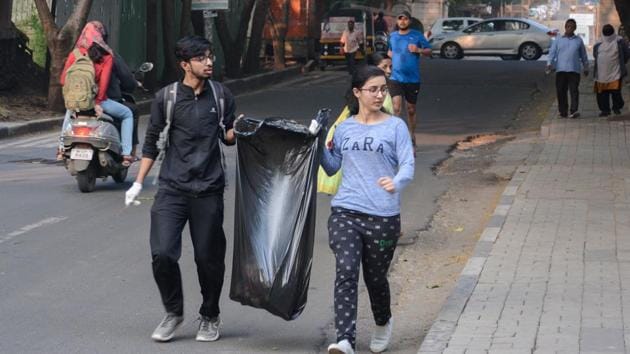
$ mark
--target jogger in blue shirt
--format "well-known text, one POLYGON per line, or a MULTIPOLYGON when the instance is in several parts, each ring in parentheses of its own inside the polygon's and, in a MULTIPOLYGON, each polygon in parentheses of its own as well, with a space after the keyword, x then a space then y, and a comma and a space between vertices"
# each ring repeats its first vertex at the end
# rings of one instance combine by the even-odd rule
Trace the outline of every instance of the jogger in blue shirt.
POLYGON ((406 102, 407 110, 408 128, 415 148, 416 108, 416 104, 419 92, 421 80, 419 63, 420 59, 420 55, 430 55, 431 45, 421 32, 410 28, 411 14, 407 11, 402 11, 397 18, 398 31, 394 32, 390 35, 388 56, 392 58, 392 74, 390 83, 391 95, 393 99, 394 114, 397 116, 402 116, 402 110, 403 96, 406 102))

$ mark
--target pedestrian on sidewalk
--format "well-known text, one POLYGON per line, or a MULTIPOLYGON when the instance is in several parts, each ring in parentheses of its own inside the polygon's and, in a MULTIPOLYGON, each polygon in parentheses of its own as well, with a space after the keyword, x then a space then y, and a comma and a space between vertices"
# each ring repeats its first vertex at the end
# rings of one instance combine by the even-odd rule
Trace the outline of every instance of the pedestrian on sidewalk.
POLYGON ((552 42, 547 63, 547 71, 556 70, 556 86, 559 114, 559 118, 578 118, 580 72, 583 72, 586 77, 589 73, 588 68, 588 59, 583 41, 580 36, 574 35, 577 25, 575 19, 568 19, 565 23, 565 34, 559 38, 552 42), (570 93, 571 99, 570 108, 568 102, 567 93, 570 93))
POLYGON ((416 105, 421 84, 420 71, 420 55, 431 56, 431 45, 425 37, 422 32, 410 28, 411 20, 411 14, 406 10, 399 13, 397 17, 397 31, 391 33, 389 37, 389 42, 388 55, 392 60, 392 75, 389 84, 393 101, 394 115, 402 117, 403 96, 406 103, 408 128, 414 148, 416 144, 415 139, 416 117, 416 105))
POLYGON ((194 256, 202 297, 199 328, 196 337, 196 341, 216 341, 219 337, 219 300, 224 279, 226 243, 223 227, 225 173, 222 161, 221 140, 232 145, 235 141, 233 129, 235 106, 234 98, 226 87, 209 79, 212 74, 214 56, 210 52, 211 43, 201 36, 187 36, 176 43, 175 54, 185 76, 182 81, 169 85, 157 93, 151 108, 151 115, 143 147, 143 155, 136 181, 126 194, 126 206, 134 203, 142 189, 142 184, 158 156, 163 154, 164 158, 159 174, 159 186, 151 212, 150 242, 153 274, 166 311, 166 315, 151 336, 153 340, 161 342, 169 341, 183 320, 183 303, 182 282, 178 261, 181 255, 182 230, 188 221, 194 252, 194 256), (160 135, 168 137, 167 149, 158 149, 158 143, 163 140, 160 135), (215 98, 215 92, 220 98, 219 89, 223 90, 224 110, 215 98))
POLYGON ((611 113, 611 107, 610 102, 612 97, 612 111, 619 116, 624 105, 624 101, 621 93, 622 85, 622 80, 627 74, 626 64, 630 58, 630 49, 621 37, 616 35, 612 25, 607 24, 602 27, 602 39, 593 47, 594 65, 594 90, 596 94, 597 102, 600 112, 599 117, 608 117, 611 113))
POLYGON ((356 65, 356 53, 361 51, 361 46, 363 43, 362 33, 355 30, 355 24, 354 20, 349 20, 347 24, 347 29, 343 33, 340 41, 341 45, 342 54, 344 54, 346 59, 348 71, 351 76, 354 73, 356 65))
POLYGON ((387 349, 392 335, 393 321, 390 304, 390 294, 387 274, 396 246, 400 231, 400 196, 403 188, 413 179, 414 161, 411 141, 404 121, 383 111, 383 103, 388 90, 385 73, 375 66, 363 66, 353 75, 351 84, 352 96, 348 104, 351 116, 336 128, 331 146, 322 150, 322 165, 327 174, 332 175, 343 168, 341 185, 331 204, 332 211, 328 221, 329 245, 336 257, 336 277, 334 287, 334 302, 336 337, 338 341, 327 348, 329 353, 354 354, 356 333, 357 301, 360 268, 363 264, 363 275, 370 299, 375 326, 370 345, 371 352, 381 352, 387 349))

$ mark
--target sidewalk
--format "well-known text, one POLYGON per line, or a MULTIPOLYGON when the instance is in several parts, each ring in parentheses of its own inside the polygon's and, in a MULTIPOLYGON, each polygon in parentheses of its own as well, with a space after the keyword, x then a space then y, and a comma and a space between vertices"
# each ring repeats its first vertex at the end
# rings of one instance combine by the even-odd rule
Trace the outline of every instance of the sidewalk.
MULTIPOLYGON (((268 72, 254 75, 238 79, 229 80, 223 82, 235 96, 272 85, 297 76, 310 69, 314 64, 310 63, 306 65, 297 65, 281 70, 268 72)), ((63 113, 56 117, 49 117, 23 122, 0 122, 0 139, 38 132, 61 127, 64 118, 63 113)), ((136 103, 141 114, 148 114, 152 100, 147 100, 136 103)))
POLYGON ((622 353, 630 351, 630 114, 623 115, 628 121, 599 118, 590 80, 583 80, 580 101, 582 117, 578 119, 556 119, 557 106, 550 109, 550 118, 542 130, 544 136, 537 150, 515 173, 456 285, 422 344, 419 353, 622 353))

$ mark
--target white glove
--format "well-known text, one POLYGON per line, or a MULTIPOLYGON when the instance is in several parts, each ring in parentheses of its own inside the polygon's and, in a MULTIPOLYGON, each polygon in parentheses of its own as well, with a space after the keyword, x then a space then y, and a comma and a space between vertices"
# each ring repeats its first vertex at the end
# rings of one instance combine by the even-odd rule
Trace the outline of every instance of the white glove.
POLYGON ((142 184, 137 182, 134 182, 131 188, 126 192, 125 199, 125 205, 128 206, 132 204, 135 205, 141 205, 140 201, 136 200, 142 190, 142 184))

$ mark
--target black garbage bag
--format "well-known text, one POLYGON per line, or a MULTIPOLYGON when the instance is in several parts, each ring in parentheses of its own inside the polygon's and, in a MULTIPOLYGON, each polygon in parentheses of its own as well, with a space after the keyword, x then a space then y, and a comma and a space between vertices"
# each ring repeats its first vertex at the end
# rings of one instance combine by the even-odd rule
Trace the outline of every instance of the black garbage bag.
POLYGON ((234 248, 230 298, 242 304, 264 309, 286 320, 291 320, 298 317, 306 305, 312 260, 315 227, 317 155, 318 137, 310 132, 307 127, 298 123, 280 118, 255 119, 244 118, 236 121, 235 132, 237 139, 237 155, 234 248))

